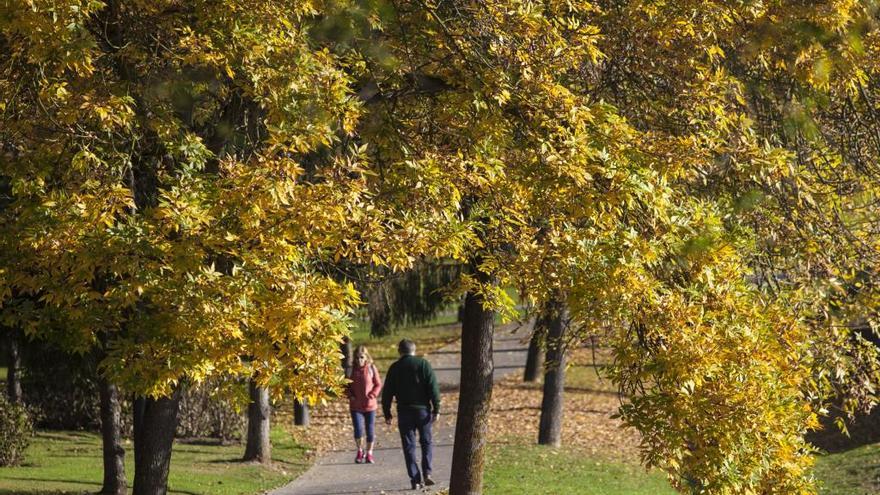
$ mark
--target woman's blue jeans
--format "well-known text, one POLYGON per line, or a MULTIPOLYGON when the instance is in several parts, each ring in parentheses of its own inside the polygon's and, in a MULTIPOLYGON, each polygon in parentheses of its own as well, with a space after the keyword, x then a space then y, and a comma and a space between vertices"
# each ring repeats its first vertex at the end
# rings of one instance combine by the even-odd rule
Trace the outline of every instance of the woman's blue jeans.
POLYGON ((364 433, 366 433, 366 442, 374 442, 374 428, 376 411, 363 412, 357 411, 351 411, 351 414, 354 431, 354 439, 364 438, 364 433))

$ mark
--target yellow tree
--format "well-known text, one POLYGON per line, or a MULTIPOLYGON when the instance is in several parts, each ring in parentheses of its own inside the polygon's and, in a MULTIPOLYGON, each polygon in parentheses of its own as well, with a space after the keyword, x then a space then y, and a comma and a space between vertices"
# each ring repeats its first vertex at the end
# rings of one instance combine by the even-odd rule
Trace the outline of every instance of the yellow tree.
MULTIPOLYGON (((821 389, 809 380, 818 367, 808 356, 816 335, 805 331, 796 302, 814 302, 814 294, 792 291, 768 297, 745 281, 760 238, 735 214, 743 177, 765 182, 789 180, 787 153, 756 138, 740 82, 725 65, 730 42, 759 64, 775 53, 764 37, 766 24, 859 10, 857 2, 837 2, 799 11, 798 3, 471 1, 252 3, 230 1, 181 3, 175 1, 12 3, 0 11, 3 173, 12 186, 13 202, 2 214, 4 319, 35 335, 66 341, 71 349, 105 348, 104 371, 113 381, 146 397, 140 431, 171 416, 178 383, 223 372, 291 385, 302 396, 316 396, 338 379, 334 356, 355 293, 321 273, 322 260, 350 259, 402 269, 423 253, 466 261, 462 371, 472 377, 461 389, 451 493, 480 493, 492 377, 491 345, 495 313, 511 309, 501 285, 530 286, 538 304, 550 297, 565 300, 577 321, 610 323, 617 362, 611 373, 633 399, 622 411, 625 421, 642 431, 645 461, 663 467, 682 490, 722 493, 809 493, 809 455, 801 434, 814 425, 821 389)), ((137 447, 136 493, 162 493, 171 438, 152 436, 149 447, 137 447)))
MULTIPOLYGON (((386 3, 351 11, 353 57, 364 65, 358 77, 368 116, 359 132, 370 145, 384 199, 464 219, 473 244, 460 254, 469 261, 462 356, 463 372, 476 378, 462 386, 451 493, 480 492, 486 414, 491 397, 491 341, 494 312, 506 306, 499 284, 528 285, 539 300, 553 294, 566 299, 576 320, 608 322, 620 330, 611 334, 617 360, 612 376, 635 398, 623 412, 625 420, 643 432, 646 462, 664 467, 680 489, 733 493, 810 491, 809 449, 801 436, 816 423, 818 389, 811 380, 824 364, 808 357, 820 335, 805 331, 803 302, 813 300, 811 294, 766 295, 748 281, 759 238, 738 214, 748 197, 735 188, 746 178, 769 182, 789 179, 788 153, 757 136, 741 82, 726 66, 726 43, 734 43, 761 60, 773 46, 762 42, 763 25, 837 12, 826 4, 800 11, 797 2, 750 3, 660 2, 444 2, 386 3), (731 412, 720 423, 713 414, 718 408, 731 412)), ((844 1, 839 9, 859 8, 844 1)))
MULTIPOLYGON (((412 218, 389 219, 365 209, 363 151, 349 142, 360 108, 350 89, 354 83, 338 59, 308 33, 319 21, 320 2, 212 2, 71 0, 60 2, 6 2, 0 9, 0 174, 10 185, 12 200, 3 211, 0 274, 4 323, 21 327, 28 336, 61 341, 72 353, 98 349, 104 354, 99 368, 107 381, 139 396, 135 409, 135 494, 165 493, 179 387, 219 374, 253 378, 263 387, 271 383, 292 389, 301 400, 316 400, 339 383, 338 342, 347 331, 345 317, 358 298, 352 287, 320 272, 322 261, 346 257, 400 267, 411 261, 403 246, 426 251, 429 240, 419 236, 412 218), (390 241, 386 232, 400 230, 390 241)), ((117 468, 104 491, 122 493, 126 479, 117 468)), ((118 444, 108 446, 109 452, 122 452, 118 444)))
MULTIPOLYGON (((369 113, 359 134, 371 144, 383 200, 407 204, 416 211, 433 209, 463 220, 472 244, 462 253, 450 252, 466 258, 471 268, 462 285, 466 293, 462 343, 462 372, 474 378, 461 387, 451 485, 451 493, 480 493, 488 410, 492 392, 491 345, 495 312, 510 309, 500 285, 528 285, 539 299, 556 294, 567 299, 574 315, 583 320, 602 316, 624 322, 635 319, 634 301, 655 311, 663 294, 710 289, 690 280, 674 284, 675 271, 651 274, 673 250, 675 236, 697 231, 703 216, 713 213, 712 204, 690 199, 686 183, 691 165, 713 162, 717 144, 733 132, 692 140, 640 131, 599 98, 594 75, 602 70, 600 10, 583 2, 421 2, 352 14, 353 20, 362 20, 369 37, 352 39, 352 46, 369 45, 380 55, 363 57, 362 93, 369 113), (637 285, 634 279, 651 276, 637 285)), ((802 481, 803 445, 798 436, 813 420, 809 407, 803 416, 773 423, 767 430, 785 432, 772 447, 791 448, 791 456, 779 461, 792 463, 792 485, 802 481)), ((750 377, 749 386, 762 387, 767 376, 779 380, 786 371, 779 364, 787 358, 774 355, 761 361, 769 374, 750 377)), ((760 306, 744 287, 723 310, 755 311, 760 306)), ((766 402, 767 415, 787 409, 791 395, 766 402)), ((799 383, 769 383, 799 398, 799 383)), ((692 311, 703 300, 683 298, 680 304, 692 311)), ((734 313, 719 331, 729 331, 742 313, 734 313)), ((665 459, 665 443, 645 444, 665 459)), ((730 447, 742 449, 745 457, 758 451, 738 442, 730 447)), ((692 466, 670 469, 674 475, 690 472, 692 466)), ((718 272, 733 262, 719 256, 718 272)), ((709 483, 722 483, 720 473, 710 473, 709 483)), ((734 380, 723 393, 739 394, 734 380)), ((621 384, 642 379, 620 374, 621 384)), ((769 331, 756 332, 761 343, 773 333, 769 331)), ((755 473, 763 484, 771 469, 755 473)), ((718 457, 705 456, 698 463, 712 464, 718 457)), ((726 280, 741 272, 726 267, 726 280)), ((634 341, 619 344, 633 353, 634 341)), ((764 158, 753 146, 743 151, 764 158)), ((770 459, 775 451, 770 447, 761 459, 770 459)), ((741 433, 750 426, 733 422, 741 433)), ((701 90, 712 92, 710 81, 701 90)))
MULTIPOLYGON (((731 410, 756 417, 776 413, 772 402, 761 403, 732 392, 753 380, 798 387, 778 394, 820 412, 833 381, 842 380, 848 407, 871 404, 877 352, 857 341, 848 327, 854 312, 873 313, 872 304, 851 306, 852 299, 870 300, 872 290, 857 280, 871 267, 872 177, 854 160, 840 160, 847 148, 865 150, 865 134, 839 132, 846 118, 831 118, 829 109, 846 107, 876 63, 870 54, 876 11, 866 2, 682 2, 667 3, 639 2, 604 2, 601 50, 607 57, 598 88, 638 127, 671 143, 694 143, 691 153, 665 153, 666 157, 688 156, 692 169, 682 184, 695 197, 713 201, 714 228, 693 231, 693 241, 671 251, 679 265, 684 259, 688 272, 701 265, 713 278, 702 281, 704 294, 714 294, 721 278, 712 266, 722 269, 725 291, 753 301, 762 312, 744 318, 751 328, 736 341, 717 340, 717 350, 738 345, 747 350, 750 340, 764 332, 762 348, 774 351, 758 355, 765 365, 719 354, 710 360, 685 327, 677 330, 657 312, 650 319, 630 318, 637 326, 617 345, 621 365, 615 372, 627 391, 642 396, 624 411, 624 418, 642 429, 647 460, 664 465, 683 489, 709 489, 714 492, 796 492, 809 487, 785 484, 808 475, 805 445, 795 438, 816 420, 793 412, 772 431, 788 437, 778 455, 766 449, 768 431, 751 430, 748 421, 728 422, 713 434, 718 419, 680 410, 706 400, 698 410, 731 410), (672 377, 661 354, 674 350, 677 344, 699 379, 662 383, 672 377), (738 382, 723 383, 713 369, 736 370, 738 382), (818 140, 814 121, 819 116, 826 134, 818 140), (737 253, 717 256, 724 244, 735 247, 737 253), (739 455, 728 442, 729 438, 740 438, 739 455), (644 345, 654 326, 660 337, 644 345), (665 449, 670 462, 651 455, 665 449), (755 459, 771 460, 762 467, 753 463, 755 459), (775 369, 771 375, 749 374, 775 369), (832 147, 843 154, 823 153, 832 147)), ((698 322, 716 319, 716 301, 706 300, 698 322)), ((727 307, 728 317, 748 313, 747 306, 727 307)), ((861 109, 862 119, 870 118, 864 98, 856 98, 861 109)), ((680 279, 690 284, 706 276, 691 276, 680 279)))

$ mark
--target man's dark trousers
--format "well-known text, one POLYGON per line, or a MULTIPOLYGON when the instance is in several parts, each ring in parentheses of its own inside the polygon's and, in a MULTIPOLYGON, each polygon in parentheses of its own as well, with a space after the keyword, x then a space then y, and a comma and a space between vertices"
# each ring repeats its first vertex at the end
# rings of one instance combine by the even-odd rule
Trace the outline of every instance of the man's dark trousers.
POLYGON ((411 481, 421 484, 422 480, 416 458, 416 431, 418 431, 420 441, 422 457, 421 462, 422 473, 428 477, 432 471, 432 429, 431 414, 427 409, 400 407, 398 411, 398 427, 401 438, 407 471, 411 481))

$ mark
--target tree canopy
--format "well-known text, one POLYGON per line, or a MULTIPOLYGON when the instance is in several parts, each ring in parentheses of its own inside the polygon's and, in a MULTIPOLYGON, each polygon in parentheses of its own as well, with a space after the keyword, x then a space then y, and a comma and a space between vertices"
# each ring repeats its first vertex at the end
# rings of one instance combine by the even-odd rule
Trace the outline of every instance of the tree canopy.
POLYGON ((580 325, 606 329, 616 359, 609 372, 629 398, 620 411, 625 422, 641 431, 644 461, 663 468, 682 491, 716 493, 813 493, 810 448, 803 438, 834 393, 842 393, 850 409, 873 403, 873 348, 853 336, 848 324, 856 317, 874 317, 875 227, 876 13, 870 1, 556 1, 339 1, 283 2, 72 1, 10 2, 0 9, 0 171, 10 194, 0 222, 0 284, 4 323, 81 350, 102 345, 106 374, 139 394, 167 395, 178 381, 226 373, 258 376, 315 398, 340 379, 334 355, 358 293, 331 274, 339 260, 404 269, 423 256, 469 262, 458 289, 477 295, 484 306, 510 314, 513 307, 502 286, 527 287, 535 305, 561 295, 580 325))

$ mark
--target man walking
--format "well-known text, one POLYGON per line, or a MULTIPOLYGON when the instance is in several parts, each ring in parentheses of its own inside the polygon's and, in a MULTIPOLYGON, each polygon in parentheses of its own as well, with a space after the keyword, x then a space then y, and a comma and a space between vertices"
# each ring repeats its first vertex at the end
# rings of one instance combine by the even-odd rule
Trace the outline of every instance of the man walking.
POLYGON ((392 420, 391 407, 392 401, 396 396, 397 402, 398 428, 400 433, 406 466, 413 490, 436 483, 431 477, 432 449, 432 423, 436 421, 439 415, 440 397, 439 388, 435 373, 427 360, 415 356, 415 342, 405 339, 398 344, 399 359, 391 365, 386 375, 385 386, 382 392, 382 406, 386 424, 391 425, 392 420), (421 473, 416 458, 416 432, 418 432, 421 449, 421 473))

